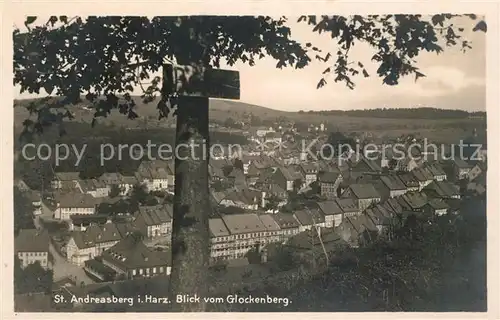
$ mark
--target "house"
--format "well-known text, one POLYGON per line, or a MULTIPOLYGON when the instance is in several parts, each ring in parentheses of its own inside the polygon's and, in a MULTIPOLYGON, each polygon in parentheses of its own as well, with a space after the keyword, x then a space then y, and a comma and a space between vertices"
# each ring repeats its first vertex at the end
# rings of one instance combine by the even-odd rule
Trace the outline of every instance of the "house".
POLYGON ((342 210, 335 200, 331 200, 327 201, 323 201, 317 203, 320 210, 325 218, 325 227, 330 228, 337 227, 342 222, 343 212, 342 210))
MULTIPOLYGON (((411 192, 420 191, 420 184, 419 182, 413 173, 406 173, 399 175, 399 178, 405 186, 407 192, 411 192)), ((431 180, 430 179, 429 184, 431 180)))
POLYGON ((434 180, 439 181, 443 181, 447 179, 447 175, 446 173, 440 164, 436 163, 426 163, 425 168, 429 170, 429 171, 432 175, 434 180))
POLYGON ((138 182, 137 178, 133 176, 125 176, 119 173, 114 172, 112 173, 107 172, 103 174, 97 179, 111 189, 114 185, 120 189, 120 195, 127 195, 131 190, 138 182))
POLYGON ((444 199, 460 199, 461 197, 460 191, 460 187, 448 181, 434 181, 423 190, 432 197, 444 199))
POLYGON ((335 231, 343 240, 351 246, 355 248, 359 247, 372 242, 378 237, 379 230, 373 221, 366 215, 359 215, 361 216, 346 217, 335 231))
POLYGON ((88 194, 81 193, 75 192, 70 193, 58 193, 54 195, 54 199, 55 207, 53 215, 54 219, 63 220, 70 220, 70 215, 91 215, 95 213, 97 203, 96 198, 88 194))
POLYGON ((158 160, 150 160, 148 161, 142 161, 138 167, 135 176, 137 178, 138 182, 145 185, 148 191, 167 190, 169 185, 169 175, 171 175, 170 169, 166 161, 158 160))
POLYGON ((417 191, 420 191, 434 180, 434 177, 432 173, 428 169, 424 168, 418 168, 410 172, 413 174, 419 185, 419 190, 417 191))
POLYGON ((24 268, 31 264, 37 262, 45 269, 49 268, 49 261, 48 257, 49 249, 49 236, 47 232, 34 229, 20 229, 19 234, 15 237, 14 248, 15 255, 19 258, 21 268, 24 268))
POLYGON ((288 191, 294 191, 294 189, 300 189, 304 183, 302 174, 293 166, 289 166, 285 167, 281 166, 277 168, 272 177, 272 180, 282 188, 288 191))
POLYGON ((320 189, 320 194, 328 199, 332 199, 338 197, 338 189, 340 185, 343 180, 343 178, 340 172, 323 171, 318 174, 318 178, 320 189))
POLYGON ((284 243, 292 236, 298 234, 300 225, 298 221, 294 217, 293 215, 287 213, 279 212, 271 215, 271 216, 280 228, 280 242, 284 243))
POLYGON ((317 180, 318 170, 318 166, 312 163, 304 163, 300 165, 300 169, 302 170, 302 173, 305 178, 305 185, 308 186, 317 180))
POLYGON ((281 229, 279 225, 273 218, 270 214, 262 214, 258 216, 262 223, 265 227, 267 231, 265 232, 264 233, 263 244, 265 245, 271 243, 276 243, 281 242, 282 236, 281 229))
POLYGON ((258 190, 247 188, 240 189, 234 188, 224 193, 222 200, 217 204, 229 207, 233 206, 248 210, 257 210, 261 202, 262 193, 258 190))
POLYGON ((134 222, 137 227, 145 237, 149 238, 164 237, 169 240, 171 234, 172 228, 172 223, 173 209, 171 205, 160 204, 162 205, 148 206, 140 206, 139 211, 135 216, 134 222))
POLYGON ((54 174, 54 178, 51 182, 51 187, 54 189, 65 189, 68 187, 72 188, 74 186, 75 182, 79 180, 79 172, 55 172, 54 174))
POLYGON ((380 194, 386 196, 383 198, 393 198, 405 194, 407 191, 407 187, 400 178, 396 175, 389 175, 385 176, 381 176, 380 179, 382 183, 381 186, 382 188, 378 190, 380 194))
POLYGON ((225 225, 224 221, 220 218, 209 218, 210 244, 210 256, 213 261, 231 259, 233 255, 234 237, 229 231, 225 225))
POLYGON ((294 218, 298 221, 300 225, 299 228, 299 232, 303 232, 310 229, 314 227, 318 228, 319 227, 325 227, 325 218, 318 209, 314 208, 308 209, 310 208, 306 208, 301 210, 295 211, 293 214, 294 218))
POLYGON ((480 162, 479 162, 475 164, 468 173, 467 176, 468 180, 471 181, 475 180, 478 177, 483 173, 484 173, 487 171, 487 167, 486 163, 480 162))
POLYGON ((246 182, 246 178, 243 172, 244 171, 239 168, 233 168, 231 172, 229 173, 228 178, 229 181, 233 186, 242 188, 246 187, 247 183, 246 182))
POLYGON ((406 157, 398 162, 398 167, 399 171, 401 171, 410 172, 419 167, 419 163, 418 163, 416 158, 412 157, 406 157))
POLYGON ((102 225, 109 221, 109 216, 106 214, 93 214, 91 215, 71 215, 68 224, 70 231, 84 231, 90 226, 95 224, 102 225))
POLYGON ((265 144, 269 144, 270 146, 274 145, 278 146, 281 145, 282 141, 282 136, 280 133, 276 132, 269 132, 264 136, 264 140, 263 138, 265 144))
POLYGON ((126 279, 132 279, 144 277, 146 278, 165 275, 170 275, 171 271, 171 254, 169 251, 163 252, 150 250, 139 238, 130 235, 123 239, 113 246, 102 253, 101 258, 104 265, 109 267, 119 274, 124 275, 126 279))
POLYGON ((114 223, 107 223, 103 225, 91 225, 84 231, 73 231, 66 246, 66 255, 69 262, 80 266, 84 265, 85 261, 93 259, 101 254, 104 250, 108 249, 120 241, 122 237, 114 223))
POLYGON ((447 214, 450 207, 443 199, 435 198, 431 198, 428 203, 425 205, 424 210, 426 210, 434 216, 441 216, 447 214))
POLYGON ((76 186, 80 192, 85 194, 89 194, 95 198, 99 198, 106 197, 108 196, 111 190, 105 183, 96 179, 89 179, 85 180, 78 180, 75 182, 76 186))
POLYGON ((371 219, 377 228, 379 235, 386 233, 393 225, 393 213, 381 204, 377 204, 377 205, 371 208, 366 209, 365 213, 367 217, 371 219))
POLYGON ((342 220, 346 217, 350 217, 360 215, 361 213, 361 209, 360 211, 358 203, 355 199, 351 198, 338 198, 340 199, 336 199, 336 202, 341 209, 343 213, 342 216, 342 220))
POLYGON ((358 160, 360 161, 356 161, 351 157, 352 160, 349 160, 348 164, 349 164, 350 171, 359 172, 371 172, 375 173, 383 171, 382 170, 381 166, 377 163, 377 161, 369 159, 364 156, 363 156, 358 160))
POLYGON ((487 180, 486 171, 485 171, 476 177, 471 181, 467 183, 467 191, 474 195, 484 195, 486 192, 487 180))
POLYGON ((467 179, 469 173, 473 167, 472 165, 464 160, 459 158, 456 158, 452 160, 452 165, 453 171, 455 176, 458 180, 467 179))
POLYGON ((241 214, 220 215, 231 235, 234 235, 234 242, 233 251, 230 256, 234 259, 241 258, 245 256, 249 250, 254 249, 261 250, 267 230, 265 226, 259 218, 257 214, 253 213, 245 213, 241 214))
POLYGON ((364 211, 367 208, 373 204, 381 201, 381 195, 377 191, 373 185, 368 183, 360 184, 356 183, 351 185, 346 189, 342 195, 343 198, 353 198, 357 201, 358 205, 360 211, 364 211))

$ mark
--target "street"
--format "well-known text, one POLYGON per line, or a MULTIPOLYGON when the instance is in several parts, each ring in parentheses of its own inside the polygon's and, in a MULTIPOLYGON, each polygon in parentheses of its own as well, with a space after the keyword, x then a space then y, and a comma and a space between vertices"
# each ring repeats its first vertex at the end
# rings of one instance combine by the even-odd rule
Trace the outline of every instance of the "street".
MULTIPOLYGON (((84 270, 76 265, 69 263, 54 247, 51 240, 49 243, 49 251, 52 258, 52 267, 54 274, 54 282, 62 279, 68 277, 75 281, 79 285, 82 281, 86 284, 96 283, 87 276, 84 270)), ((34 219, 34 223, 37 228, 43 229, 43 223, 40 222, 40 216, 36 216, 34 219)))

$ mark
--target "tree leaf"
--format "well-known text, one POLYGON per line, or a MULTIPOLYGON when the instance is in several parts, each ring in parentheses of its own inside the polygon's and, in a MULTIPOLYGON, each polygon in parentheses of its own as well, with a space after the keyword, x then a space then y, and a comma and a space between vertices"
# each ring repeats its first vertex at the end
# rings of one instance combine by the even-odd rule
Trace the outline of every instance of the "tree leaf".
POLYGON ((474 32, 478 31, 482 31, 486 33, 487 31, 487 25, 485 21, 483 20, 479 22, 478 22, 474 28, 473 29, 474 32))
POLYGON ((36 16, 28 16, 26 19, 25 24, 26 26, 35 22, 37 18, 36 16))
POLYGON ((415 83, 419 78, 423 77, 426 77, 423 73, 416 71, 415 72, 415 83))

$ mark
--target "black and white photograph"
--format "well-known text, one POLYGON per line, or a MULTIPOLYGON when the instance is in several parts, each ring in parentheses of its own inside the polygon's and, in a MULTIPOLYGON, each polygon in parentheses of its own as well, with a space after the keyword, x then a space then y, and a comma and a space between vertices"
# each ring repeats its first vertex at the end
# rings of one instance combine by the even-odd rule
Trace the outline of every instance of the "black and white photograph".
POLYGON ((53 10, 14 12, 4 27, 11 35, 10 49, 13 82, 5 80, 13 92, 13 119, 4 119, 6 128, 13 122, 12 149, 3 148, 4 181, 8 188, 13 174, 13 197, 5 193, 6 202, 12 201, 10 225, 2 224, 12 240, 8 263, 13 285, 13 313, 142 313, 196 312, 301 313, 421 312, 426 313, 499 312, 487 306, 491 300, 487 248, 488 232, 498 232, 487 209, 496 192, 488 193, 487 178, 495 163, 491 153, 495 142, 487 139, 489 92, 499 90, 487 80, 497 70, 490 67, 487 53, 491 31, 498 37, 498 17, 484 11, 452 13, 423 10, 410 13, 336 14, 334 8, 314 15, 294 11, 295 15, 270 12, 260 3, 260 14, 170 14, 166 9, 146 14, 100 14, 96 7, 93 14, 62 14, 54 3, 53 10))

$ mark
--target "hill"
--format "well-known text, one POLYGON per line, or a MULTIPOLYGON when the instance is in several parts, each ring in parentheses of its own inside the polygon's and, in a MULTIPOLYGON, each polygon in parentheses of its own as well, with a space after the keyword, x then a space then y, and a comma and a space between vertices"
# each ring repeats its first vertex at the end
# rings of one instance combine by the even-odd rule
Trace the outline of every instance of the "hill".
MULTIPOLYGON (((397 136, 410 133, 417 134, 428 137, 438 137, 444 141, 454 140, 475 128, 480 132, 485 130, 486 126, 485 113, 468 113, 460 110, 426 109, 381 109, 341 111, 337 110, 300 112, 287 112, 231 100, 210 99, 210 121, 221 123, 229 117, 241 122, 250 116, 257 117, 264 122, 272 123, 278 120, 291 121, 305 125, 318 125, 323 122, 329 129, 347 132, 360 132, 372 134, 376 136, 397 136), (428 114, 433 114, 432 118, 428 114)), ((119 127, 123 126, 129 128, 170 128, 175 125, 174 116, 158 121, 158 113, 156 109, 156 103, 144 104, 140 97, 133 97, 137 105, 136 110, 140 119, 129 120, 115 109, 108 118, 98 120, 104 124, 119 127)), ((22 122, 30 115, 24 107, 34 100, 14 100, 15 110, 15 117, 14 122, 16 131, 22 128, 22 122)), ((81 104, 69 107, 75 117, 74 121, 90 123, 93 117, 93 111, 84 108, 89 105, 83 102, 81 104)))

